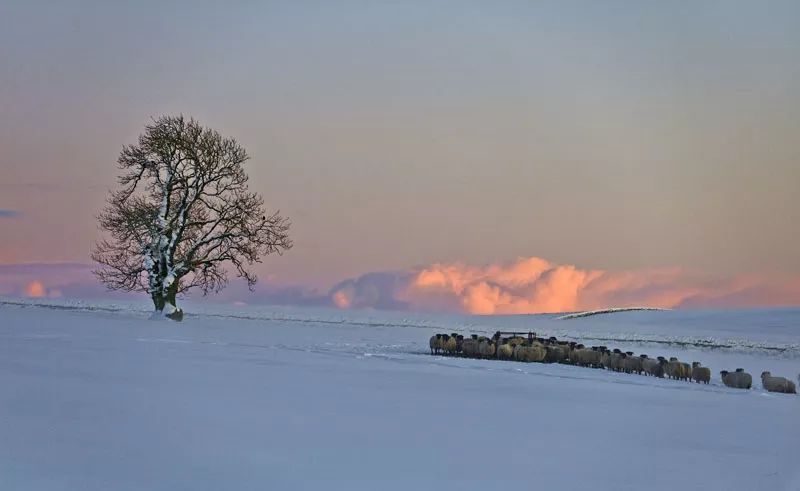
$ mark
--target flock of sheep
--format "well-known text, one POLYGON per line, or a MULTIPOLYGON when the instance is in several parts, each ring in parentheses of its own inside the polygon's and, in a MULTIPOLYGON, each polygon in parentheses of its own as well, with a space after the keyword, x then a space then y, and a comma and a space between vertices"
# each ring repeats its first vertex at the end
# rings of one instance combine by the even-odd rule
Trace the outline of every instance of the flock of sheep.
MULTIPOLYGON (((636 355, 632 352, 622 352, 618 349, 610 350, 604 346, 587 347, 576 342, 560 341, 554 337, 542 338, 531 332, 525 336, 520 333, 504 333, 498 332, 492 337, 473 335, 467 338, 457 333, 447 334, 436 334, 430 338, 429 342, 431 354, 475 358, 510 360, 525 362, 560 363, 597 368, 603 368, 626 373, 690 381, 708 384, 711 379, 711 370, 698 362, 688 363, 679 361, 675 356, 668 359, 660 356, 654 359, 645 354, 636 355), (502 335, 511 334, 507 338, 502 335)), ((796 394, 796 387, 794 382, 783 377, 774 377, 766 371, 761 374, 762 384, 766 391, 796 394)), ((738 367, 734 372, 720 371, 722 383, 731 388, 748 389, 752 388, 752 376, 738 367)))

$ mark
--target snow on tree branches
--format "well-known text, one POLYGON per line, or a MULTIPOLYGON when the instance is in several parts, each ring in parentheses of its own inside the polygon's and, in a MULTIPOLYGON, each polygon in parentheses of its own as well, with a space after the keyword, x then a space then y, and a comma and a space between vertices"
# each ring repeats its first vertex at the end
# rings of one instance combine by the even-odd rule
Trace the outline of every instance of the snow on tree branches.
POLYGON ((242 166, 250 157, 237 142, 182 116, 159 118, 146 127, 137 144, 124 146, 118 160, 120 171, 119 188, 110 193, 107 206, 98 217, 100 226, 109 235, 94 246, 91 257, 101 266, 93 272, 110 290, 145 291, 152 297, 156 312, 177 320, 182 319, 182 310, 176 307, 176 295, 197 287, 205 294, 220 291, 228 282, 226 265, 235 269, 236 275, 245 279, 251 289, 258 279, 250 267, 272 252, 280 254, 293 246, 288 234, 290 222, 278 212, 267 214, 262 196, 248 191, 248 178, 242 166))

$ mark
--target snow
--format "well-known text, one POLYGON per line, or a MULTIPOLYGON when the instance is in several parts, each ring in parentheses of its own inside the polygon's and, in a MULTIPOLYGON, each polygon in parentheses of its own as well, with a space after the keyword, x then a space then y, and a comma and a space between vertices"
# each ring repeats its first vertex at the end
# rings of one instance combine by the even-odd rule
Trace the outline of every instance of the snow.
POLYGON ((148 303, 37 301, 0 301, 0 489, 82 490, 357 489, 493 489, 509 485, 519 489, 708 490, 799 489, 800 397, 763 392, 758 376, 763 369, 794 379, 800 369, 800 309, 725 312, 627 312, 566 320, 551 315, 507 317, 433 316, 414 314, 257 307, 231 308, 206 303, 184 306, 189 313, 183 323, 148 321, 148 303), (714 370, 709 386, 568 366, 446 358, 426 354, 432 332, 489 332, 522 328, 576 339, 611 338, 602 344, 703 362, 714 370), (730 390, 719 383, 718 370, 742 366, 754 375, 755 390, 730 390))
POLYGON ((670 310, 668 309, 653 307, 640 306, 638 307, 618 307, 572 313, 564 315, 558 317, 559 320, 565 320, 575 318, 586 317, 595 315, 633 311, 653 311, 670 310))

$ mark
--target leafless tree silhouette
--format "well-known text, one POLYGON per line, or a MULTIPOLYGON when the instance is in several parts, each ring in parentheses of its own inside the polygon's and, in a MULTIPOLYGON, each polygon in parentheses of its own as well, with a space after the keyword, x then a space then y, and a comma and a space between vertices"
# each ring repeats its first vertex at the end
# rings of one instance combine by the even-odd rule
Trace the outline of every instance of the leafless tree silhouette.
POLYGON ((175 320, 181 320, 184 312, 176 306, 176 295, 198 287, 204 294, 220 291, 228 282, 226 267, 234 269, 237 275, 245 279, 251 289, 258 280, 251 267, 267 254, 284 252, 293 246, 288 234, 290 223, 278 212, 266 213, 263 197, 248 190, 248 177, 242 166, 249 158, 245 150, 236 141, 181 115, 176 117, 161 117, 146 127, 137 144, 124 146, 118 160, 120 171, 119 188, 110 193, 107 205, 98 218, 100 227, 108 236, 95 245, 91 256, 100 266, 93 272, 110 290, 145 291, 151 296, 156 311, 175 320))

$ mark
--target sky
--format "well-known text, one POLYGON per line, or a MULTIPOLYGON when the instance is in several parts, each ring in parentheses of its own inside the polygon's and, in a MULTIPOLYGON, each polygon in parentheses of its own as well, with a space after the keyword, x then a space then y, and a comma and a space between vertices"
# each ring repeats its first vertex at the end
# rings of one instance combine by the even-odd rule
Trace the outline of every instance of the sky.
POLYGON ((257 269, 261 280, 254 295, 234 283, 221 300, 495 313, 521 313, 639 303, 673 307, 800 305, 800 37, 800 3, 792 1, 608 2, 441 1, 345 2, 107 2, 5 0, 0 11, 0 295, 57 296, 106 295, 89 274, 91 245, 100 237, 95 218, 115 181, 117 155, 156 116, 182 113, 237 139, 250 153, 251 188, 292 220, 294 248, 283 256, 269 256, 257 269))

